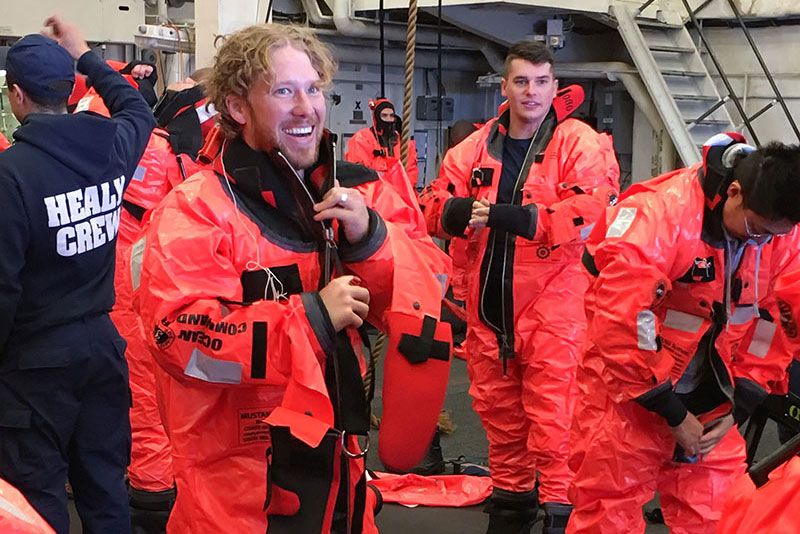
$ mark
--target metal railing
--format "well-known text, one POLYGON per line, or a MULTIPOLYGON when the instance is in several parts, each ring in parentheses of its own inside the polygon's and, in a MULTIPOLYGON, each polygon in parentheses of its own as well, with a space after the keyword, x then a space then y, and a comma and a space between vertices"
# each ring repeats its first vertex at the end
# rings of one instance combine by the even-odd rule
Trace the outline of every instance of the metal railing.
MULTIPOLYGON (((743 20, 739 11, 733 0, 727 0, 757 59, 776 97, 777 102, 779 103, 796 136, 800 141, 800 132, 784 99, 780 91, 775 82, 773 77, 762 56, 746 25, 743 20)), ((763 111, 759 111, 751 119, 763 113, 763 111)), ((768 105, 770 108, 774 101, 768 105)))
MULTIPOLYGON (((719 74, 731 100, 742 118, 744 125, 750 133, 752 141, 759 147, 760 143, 753 127, 751 121, 743 107, 719 61, 703 32, 702 27, 698 21, 694 10, 692 9, 687 0, 682 0, 692 23, 715 68, 719 74)), ((707 111, 702 117, 710 115, 707 111)), ((722 105, 722 101, 716 105, 718 106, 722 105)))
MULTIPOLYGON (((752 115, 748 116, 734 90, 717 57, 705 36, 701 25, 696 17, 697 12, 707 5, 708 0, 695 9, 692 9, 687 0, 682 0, 691 22, 720 77, 728 93, 730 99, 736 108, 755 145, 760 146, 759 140, 752 125, 753 120, 759 117, 778 103, 782 109, 790 125, 796 136, 800 141, 800 131, 776 83, 738 9, 733 0, 727 1, 737 20, 767 79, 775 95, 773 100, 752 115)), ((726 102, 727 96, 698 118, 694 123, 700 123, 726 102)), ((649 1, 642 6, 641 11, 653 2, 649 1)))

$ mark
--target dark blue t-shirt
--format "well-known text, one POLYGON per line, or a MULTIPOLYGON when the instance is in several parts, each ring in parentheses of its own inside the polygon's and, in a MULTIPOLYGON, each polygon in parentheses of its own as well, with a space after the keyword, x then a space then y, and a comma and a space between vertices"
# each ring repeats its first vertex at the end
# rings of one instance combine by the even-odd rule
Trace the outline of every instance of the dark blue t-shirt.
POLYGON ((532 138, 522 139, 514 139, 508 136, 504 140, 502 160, 503 166, 500 181, 498 186, 497 203, 513 203, 514 187, 528 151, 532 138))

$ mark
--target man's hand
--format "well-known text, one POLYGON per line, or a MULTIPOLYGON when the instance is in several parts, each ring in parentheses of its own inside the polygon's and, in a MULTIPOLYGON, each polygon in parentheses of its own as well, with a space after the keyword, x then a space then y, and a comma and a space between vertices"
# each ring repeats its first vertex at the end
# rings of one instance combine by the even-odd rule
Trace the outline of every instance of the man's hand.
POLYGON ((700 440, 698 453, 706 455, 711 452, 718 443, 727 433, 731 429, 735 422, 732 413, 725 416, 714 420, 705 425, 704 431, 700 440))
POLYGON ((367 289, 357 285, 359 281, 356 277, 347 275, 336 278, 318 292, 327 310, 336 333, 347 327, 360 327, 368 314, 369 294, 367 289))
POLYGON ((687 412, 685 419, 678 426, 670 427, 670 429, 677 442, 683 449, 687 456, 694 456, 701 452, 700 442, 705 428, 693 414, 687 412))
POLYGON ((468 224, 469 228, 475 229, 479 229, 483 228, 487 225, 489 216, 490 206, 488 199, 484 199, 480 201, 474 201, 472 207, 472 211, 470 220, 468 224))
POLYGON ((315 215, 314 220, 319 221, 333 219, 337 219, 342 226, 347 240, 352 244, 356 244, 366 236, 369 229, 369 216, 364 199, 360 193, 353 189, 339 187, 338 181, 325 195, 322 201, 314 205, 315 215))
POLYGON ((57 15, 53 15, 47 19, 43 24, 50 29, 51 33, 42 30, 43 35, 54 39, 69 52, 72 57, 77 60, 86 52, 90 49, 79 30, 75 25, 65 22, 57 15))
POLYGON ((131 72, 131 76, 135 79, 144 79, 151 75, 154 69, 152 65, 146 64, 138 64, 132 68, 131 72))

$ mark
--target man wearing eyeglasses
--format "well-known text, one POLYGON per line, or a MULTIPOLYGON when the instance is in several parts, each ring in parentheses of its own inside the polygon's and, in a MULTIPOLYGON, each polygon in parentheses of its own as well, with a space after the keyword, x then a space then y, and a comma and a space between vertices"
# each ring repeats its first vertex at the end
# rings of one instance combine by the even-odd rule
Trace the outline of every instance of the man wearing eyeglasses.
POLYGON ((575 507, 566 533, 645 532, 641 508, 659 490, 664 517, 672 532, 686 533, 714 532, 724 503, 723 494, 744 470, 745 447, 733 423, 741 424, 765 397, 785 383, 786 369, 798 347, 776 327, 780 316, 774 293, 774 282, 784 273, 798 268, 796 225, 800 219, 800 147, 773 143, 757 150, 747 145, 740 134, 719 134, 705 144, 702 163, 634 185, 597 224, 587 242, 582 262, 593 278, 585 299, 589 329, 578 378, 581 395, 573 423, 571 467, 577 472, 569 494, 575 507))

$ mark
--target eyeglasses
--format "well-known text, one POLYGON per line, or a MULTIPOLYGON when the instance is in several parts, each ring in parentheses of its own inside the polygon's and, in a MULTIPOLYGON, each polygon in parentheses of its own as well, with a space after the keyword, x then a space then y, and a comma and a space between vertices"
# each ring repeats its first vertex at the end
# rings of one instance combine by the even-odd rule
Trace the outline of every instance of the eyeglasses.
POLYGON ((745 228, 745 232, 747 237, 755 240, 762 240, 767 239, 774 236, 780 236, 788 234, 790 232, 773 233, 769 232, 759 233, 752 232, 750 224, 747 217, 746 213, 743 213, 744 222, 745 228))
POLYGON ((768 233, 758 233, 752 232, 746 213, 744 215, 745 234, 750 238, 758 240, 759 239, 764 239, 772 235, 768 233))

